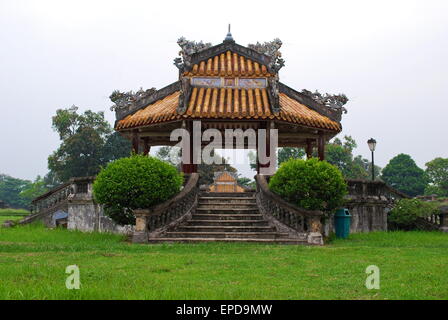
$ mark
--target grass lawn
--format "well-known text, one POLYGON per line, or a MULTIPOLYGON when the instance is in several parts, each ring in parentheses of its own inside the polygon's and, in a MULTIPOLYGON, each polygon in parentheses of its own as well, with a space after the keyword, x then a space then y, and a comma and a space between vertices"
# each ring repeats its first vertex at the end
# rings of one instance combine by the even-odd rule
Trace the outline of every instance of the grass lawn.
POLYGON ((60 230, 48 230, 39 225, 29 225, 0 229, 0 299, 448 299, 448 234, 433 232, 382 232, 352 235, 349 240, 337 240, 323 247, 247 244, 223 244, 217 243, 201 244, 141 245, 124 243, 122 237, 116 235, 60 230), (81 290, 68 290, 65 286, 65 267, 75 264, 80 268, 81 290), (365 286, 366 275, 365 270, 368 265, 378 265, 381 273, 381 289, 368 291, 365 286))
POLYGON ((3 223, 3 222, 8 220, 17 221, 21 220, 23 217, 30 214, 30 212, 26 210, 22 209, 16 209, 9 208, 5 209, 0 209, 0 227, 3 223))
POLYGON ((0 215, 0 227, 3 223, 4 222, 8 220, 17 221, 22 220, 23 216, 8 216, 0 215))

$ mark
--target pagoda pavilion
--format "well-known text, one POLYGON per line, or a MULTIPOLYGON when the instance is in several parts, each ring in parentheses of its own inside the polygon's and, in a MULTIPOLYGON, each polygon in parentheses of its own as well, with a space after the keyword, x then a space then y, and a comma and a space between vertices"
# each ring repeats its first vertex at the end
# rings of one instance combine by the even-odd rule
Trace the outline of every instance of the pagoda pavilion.
POLYGON ((237 178, 237 174, 227 171, 223 171, 219 172, 214 172, 214 180, 213 184, 209 188, 209 192, 236 193, 245 192, 244 188, 238 185, 237 178))
MULTIPOLYGON (((324 159, 324 144, 341 131, 341 115, 344 110, 345 96, 336 96, 322 95, 304 90, 300 93, 279 81, 279 70, 285 65, 279 50, 282 43, 279 39, 262 44, 243 46, 236 43, 229 30, 224 42, 213 46, 208 43, 188 41, 183 38, 179 39, 178 44, 182 49, 174 62, 179 71, 179 80, 159 90, 152 89, 126 93, 114 92, 110 98, 115 102, 114 108, 116 115, 115 129, 132 142, 133 150, 137 153, 148 154, 151 146, 172 145, 177 143, 170 140, 170 134, 174 129, 183 128, 192 133, 193 121, 200 120, 201 131, 212 128, 222 131, 226 129, 265 129, 267 133, 263 142, 269 147, 270 140, 269 130, 278 129, 278 147, 304 147, 309 158, 316 147, 319 159, 324 159)), ((188 174, 196 172, 197 168, 191 152, 190 161, 183 161, 182 171, 188 174)), ((258 168, 267 165, 261 163, 258 168)), ((256 144, 262 143, 258 138, 256 144)), ((268 147, 267 153, 272 153, 268 147)))
MULTIPOLYGON (((271 42, 242 46, 235 42, 229 31, 223 42, 214 46, 208 43, 188 41, 181 37, 178 42, 182 50, 174 62, 179 71, 179 80, 159 90, 151 89, 125 93, 114 91, 111 98, 116 115, 115 129, 131 141, 134 152, 148 154, 151 146, 170 146, 182 144, 182 152, 187 143, 187 152, 182 153, 182 171, 186 174, 185 185, 175 196, 153 207, 132 210, 137 220, 132 229, 132 242, 203 242, 210 241, 306 244, 323 245, 323 234, 329 235, 333 228, 333 220, 324 218, 324 212, 306 210, 286 201, 269 189, 270 169, 276 164, 275 147, 300 147, 305 149, 308 157, 316 155, 323 161, 325 144, 342 130, 340 122, 347 98, 343 95, 323 95, 305 90, 297 91, 280 82, 279 71, 285 65, 279 50, 282 43, 277 39, 271 42), (205 137, 209 132, 225 137, 225 149, 257 148, 258 160, 255 190, 238 187, 236 176, 226 171, 216 173, 213 185, 208 188, 200 184, 197 169, 197 152, 213 150, 205 137), (243 139, 234 135, 235 131, 244 132, 243 139), (233 131, 229 144, 226 135, 233 131), (202 139, 194 139, 198 131, 202 139)), ((93 177, 74 178, 68 183, 51 190, 33 201, 34 213, 20 223, 28 223, 41 218, 48 226, 55 226, 66 220, 68 229, 117 231, 121 230, 103 215, 102 208, 95 203, 92 193, 93 177), (67 212, 66 216, 60 214, 60 210, 67 212)), ((381 182, 372 181, 348 180, 348 196, 346 205, 353 217, 352 232, 387 230, 387 213, 394 200, 403 196, 381 182)))

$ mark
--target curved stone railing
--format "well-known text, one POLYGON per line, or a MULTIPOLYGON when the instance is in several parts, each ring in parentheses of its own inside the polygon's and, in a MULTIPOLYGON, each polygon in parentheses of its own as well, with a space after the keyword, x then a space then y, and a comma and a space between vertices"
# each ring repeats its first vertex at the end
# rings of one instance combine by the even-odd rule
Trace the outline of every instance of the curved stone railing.
POLYGON ((32 202, 32 207, 31 211, 36 214, 45 211, 54 207, 68 198, 69 195, 73 193, 73 189, 71 183, 66 183, 59 186, 36 198, 32 202))
POLYGON ((140 209, 134 210, 134 214, 136 217, 136 226, 132 241, 140 243, 148 242, 149 237, 153 238, 158 237, 162 233, 169 229, 174 227, 185 220, 191 217, 192 213, 196 207, 199 189, 199 173, 192 173, 182 191, 172 198, 161 204, 148 209, 140 209))
POLYGON ((91 194, 92 185, 95 177, 82 177, 78 178, 72 178, 66 183, 56 187, 42 195, 34 199, 31 204, 31 215, 24 217, 18 224, 27 224, 43 218, 49 214, 53 213, 59 210, 66 211, 68 210, 68 199, 75 197, 79 197, 84 195, 91 194))
POLYGON ((257 204, 263 216, 276 226, 279 231, 289 233, 290 237, 302 238, 313 244, 323 244, 323 240, 321 231, 322 225, 321 220, 324 215, 322 211, 311 211, 300 208, 284 200, 280 197, 269 190, 268 183, 265 175, 256 175, 255 178, 257 185, 257 191, 256 195, 257 199, 257 204))
POLYGON ((353 179, 346 180, 348 188, 348 193, 347 200, 356 199, 367 199, 376 200, 387 201, 391 204, 397 200, 404 198, 410 198, 409 196, 389 186, 383 181, 357 180, 353 179))

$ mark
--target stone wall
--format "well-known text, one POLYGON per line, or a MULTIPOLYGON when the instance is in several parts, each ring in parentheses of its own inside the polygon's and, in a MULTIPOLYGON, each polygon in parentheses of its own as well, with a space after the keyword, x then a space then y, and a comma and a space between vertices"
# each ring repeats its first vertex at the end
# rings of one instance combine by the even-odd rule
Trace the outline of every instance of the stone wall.
MULTIPOLYGON (((351 217, 350 233, 368 232, 375 231, 387 231, 387 216, 390 208, 381 203, 374 204, 368 203, 349 202, 344 206, 349 210, 351 217)), ((324 233, 327 237, 330 232, 334 232, 334 217, 332 214, 331 218, 327 219, 324 224, 324 233)))
POLYGON ((103 207, 95 202, 93 198, 93 192, 92 188, 93 184, 93 180, 87 183, 87 186, 84 186, 82 193, 76 193, 68 199, 68 215, 67 228, 70 229, 84 231, 91 231, 106 232, 126 234, 131 234, 133 231, 133 226, 122 226, 118 225, 110 218, 104 215, 103 207))
MULTIPOLYGON (((399 199, 407 196, 387 186, 384 182, 378 181, 356 180, 347 180, 348 188, 348 194, 346 200, 345 208, 349 209, 351 216, 351 220, 350 233, 378 231, 387 231, 387 219, 388 213, 391 209, 395 201, 399 199)), ((324 224, 324 234, 327 236, 334 231, 334 218, 332 215, 331 218, 327 218, 324 224)))
POLYGON ((35 215, 38 214, 38 219, 33 219, 29 222, 40 220, 48 227, 52 228, 56 226, 56 220, 63 212, 67 213, 65 218, 67 221, 67 229, 89 232, 95 231, 102 232, 107 232, 125 234, 132 234, 134 226, 119 226, 107 216, 105 216, 102 206, 96 203, 93 198, 93 177, 88 177, 84 178, 74 178, 65 187, 69 192, 63 193, 64 197, 60 196, 54 201, 44 207, 43 202, 48 202, 48 197, 53 196, 54 192, 50 191, 47 197, 44 195, 36 199, 33 203, 35 215))

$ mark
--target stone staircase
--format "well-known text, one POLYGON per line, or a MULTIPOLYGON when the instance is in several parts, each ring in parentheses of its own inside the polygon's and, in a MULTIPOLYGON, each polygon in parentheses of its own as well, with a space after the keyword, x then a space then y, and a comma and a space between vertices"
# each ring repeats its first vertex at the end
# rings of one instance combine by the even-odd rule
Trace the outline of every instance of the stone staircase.
POLYGON ((203 193, 198 196, 198 204, 190 219, 176 226, 174 229, 166 231, 160 236, 156 238, 149 238, 149 243, 172 242, 213 242, 211 241, 230 242, 267 243, 290 244, 306 244, 306 241, 297 239, 291 239, 288 234, 280 232, 263 217, 257 206, 254 192, 246 192, 242 193, 203 193))

